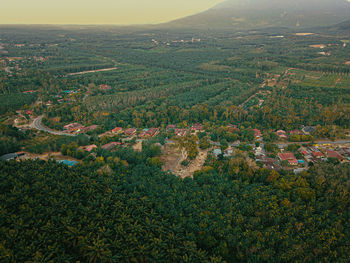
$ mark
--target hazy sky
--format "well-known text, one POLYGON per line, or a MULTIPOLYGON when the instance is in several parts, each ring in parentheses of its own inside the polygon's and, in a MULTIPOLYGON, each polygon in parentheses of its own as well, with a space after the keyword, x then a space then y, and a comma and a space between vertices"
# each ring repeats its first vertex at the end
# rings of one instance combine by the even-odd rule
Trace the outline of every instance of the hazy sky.
POLYGON ((164 22, 196 13, 207 9, 218 3, 223 2, 223 0, 0 0, 0 24, 134 24, 157 23, 164 22))

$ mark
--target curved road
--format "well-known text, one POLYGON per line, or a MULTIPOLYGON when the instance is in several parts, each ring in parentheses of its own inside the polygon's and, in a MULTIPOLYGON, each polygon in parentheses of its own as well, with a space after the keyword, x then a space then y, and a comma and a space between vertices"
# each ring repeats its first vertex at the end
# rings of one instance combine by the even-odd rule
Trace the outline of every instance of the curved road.
POLYGON ((42 124, 42 120, 44 116, 43 114, 35 119, 31 125, 32 128, 42 131, 50 133, 55 135, 68 136, 72 137, 76 136, 75 134, 71 134, 59 131, 56 131, 46 127, 42 124))

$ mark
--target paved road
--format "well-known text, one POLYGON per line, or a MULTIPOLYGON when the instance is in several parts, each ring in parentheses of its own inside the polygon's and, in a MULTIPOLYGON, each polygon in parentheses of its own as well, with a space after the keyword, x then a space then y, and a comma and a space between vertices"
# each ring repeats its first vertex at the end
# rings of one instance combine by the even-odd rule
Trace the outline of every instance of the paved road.
POLYGON ((44 116, 42 115, 35 119, 31 125, 32 128, 42 131, 50 133, 55 135, 68 136, 72 137, 76 136, 75 134, 71 134, 59 131, 56 131, 46 127, 42 125, 42 120, 44 116))

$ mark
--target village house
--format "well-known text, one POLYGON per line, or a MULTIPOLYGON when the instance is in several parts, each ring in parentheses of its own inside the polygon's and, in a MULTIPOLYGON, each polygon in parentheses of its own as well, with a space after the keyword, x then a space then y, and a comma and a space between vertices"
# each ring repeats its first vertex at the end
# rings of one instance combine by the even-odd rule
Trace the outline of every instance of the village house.
POLYGON ((229 148, 224 151, 224 156, 225 158, 229 158, 233 156, 232 155, 234 152, 235 151, 231 148, 229 148))
POLYGON ((161 128, 151 128, 145 132, 145 136, 148 136, 153 137, 157 135, 159 133, 160 129, 161 128))
POLYGON ((84 126, 78 123, 72 123, 67 125, 66 126, 65 124, 64 129, 70 132, 79 131, 84 128, 84 126))
POLYGON ((222 154, 222 150, 220 149, 214 149, 213 152, 213 153, 216 158, 220 157, 218 156, 222 154))
POLYGON ((112 132, 112 133, 117 134, 121 133, 123 129, 121 127, 117 127, 113 129, 112 132))
POLYGON ((342 155, 335 151, 334 151, 327 149, 326 148, 325 153, 328 158, 333 158, 337 159, 341 162, 343 162, 345 159, 342 155))
POLYGON ((34 114, 32 110, 28 110, 24 112, 26 113, 24 114, 29 115, 33 115, 34 114))
POLYGON ((283 140, 287 140, 288 138, 286 131, 282 130, 278 130, 276 133, 279 138, 283 140))
POLYGON ((175 129, 175 135, 178 136, 182 137, 186 136, 187 132, 187 130, 185 129, 175 129))
POLYGON ((257 139, 260 139, 262 136, 262 132, 258 129, 253 129, 254 133, 254 137, 257 139))
POLYGON ((134 128, 129 128, 125 130, 124 133, 126 136, 132 136, 136 134, 137 130, 134 128))
POLYGON ((313 151, 311 154, 314 158, 319 159, 324 158, 325 157, 323 153, 319 151, 313 151))
POLYGON ((120 142, 111 142, 107 144, 106 144, 100 147, 103 149, 107 151, 111 151, 112 150, 118 146, 122 145, 122 143, 120 142))
POLYGON ((94 143, 93 145, 83 146, 79 147, 79 149, 89 152, 93 151, 92 150, 97 148, 97 147, 94 143))
POLYGON ((278 156, 281 161, 288 161, 289 165, 296 166, 298 165, 298 162, 294 154, 292 153, 279 153, 278 156))
POLYGON ((202 131, 203 129, 203 125, 198 123, 196 124, 194 124, 191 128, 192 131, 202 131))

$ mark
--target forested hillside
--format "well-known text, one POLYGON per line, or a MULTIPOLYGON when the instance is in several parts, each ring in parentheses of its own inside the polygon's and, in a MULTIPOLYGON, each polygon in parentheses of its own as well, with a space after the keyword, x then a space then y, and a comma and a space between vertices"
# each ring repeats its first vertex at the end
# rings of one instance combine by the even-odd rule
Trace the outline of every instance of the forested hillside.
POLYGON ((110 165, 109 169, 103 168, 97 161, 71 168, 52 162, 33 161, 17 162, 0 162, 0 262, 202 262, 347 262, 349 255, 349 180, 350 168, 348 164, 335 166, 326 164, 317 166, 298 176, 261 169, 255 170, 247 167, 245 163, 236 164, 234 160, 227 163, 218 162, 216 167, 207 168, 197 173, 193 179, 181 179, 160 171, 158 167, 148 163, 145 155, 136 153, 125 155, 126 160, 117 165, 110 165))

